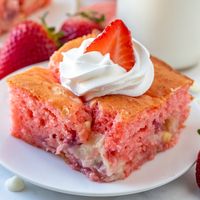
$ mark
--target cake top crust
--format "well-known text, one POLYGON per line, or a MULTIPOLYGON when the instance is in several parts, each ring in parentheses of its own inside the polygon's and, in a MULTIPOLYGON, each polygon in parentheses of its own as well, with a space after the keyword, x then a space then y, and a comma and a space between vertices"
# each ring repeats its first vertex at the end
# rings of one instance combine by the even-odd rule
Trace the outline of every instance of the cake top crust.
POLYGON ((80 98, 76 96, 71 92, 59 84, 52 74, 52 72, 48 69, 37 67, 32 68, 22 73, 13 76, 7 79, 8 84, 12 87, 20 88, 26 90, 36 97, 41 100, 49 103, 62 111, 66 109, 71 114, 82 107, 86 105, 93 109, 96 105, 100 111, 105 113, 109 113, 111 114, 116 113, 125 120, 129 120, 130 118, 134 117, 139 113, 145 110, 157 108, 163 104, 175 91, 181 88, 185 88, 187 89, 192 85, 193 81, 189 78, 172 69, 172 68, 165 63, 154 57, 151 57, 152 61, 154 65, 155 71, 155 76, 154 81, 151 87, 144 95, 137 97, 132 97, 120 95, 110 95, 96 98, 88 102, 83 102, 80 98))
POLYGON ((31 95, 44 102, 50 103, 51 105, 60 110, 63 114, 67 114, 71 113, 72 114, 82 107, 83 105, 82 101, 74 95, 74 94, 67 90, 58 83, 54 77, 49 69, 47 69, 40 67, 34 67, 22 73, 13 76, 7 79, 8 85, 12 88, 19 88, 29 92, 31 95))

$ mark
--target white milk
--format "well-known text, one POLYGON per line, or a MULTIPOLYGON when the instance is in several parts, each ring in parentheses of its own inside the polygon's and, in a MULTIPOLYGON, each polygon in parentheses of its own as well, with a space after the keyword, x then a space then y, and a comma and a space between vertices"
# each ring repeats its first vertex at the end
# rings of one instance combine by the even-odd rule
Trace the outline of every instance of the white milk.
POLYGON ((118 0, 118 5, 117 12, 118 18, 122 18, 127 24, 132 31, 133 36, 147 47, 153 55, 155 55, 164 60, 178 69, 183 68, 189 67, 196 64, 200 56, 200 0, 118 0))

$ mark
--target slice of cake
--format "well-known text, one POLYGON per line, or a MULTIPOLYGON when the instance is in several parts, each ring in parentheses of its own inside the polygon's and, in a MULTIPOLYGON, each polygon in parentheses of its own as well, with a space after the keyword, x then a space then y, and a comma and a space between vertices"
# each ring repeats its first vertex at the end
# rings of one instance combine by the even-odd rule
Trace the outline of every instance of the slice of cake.
POLYGON ((193 81, 177 72, 155 57, 151 57, 145 47, 131 37, 129 30, 121 20, 115 20, 99 36, 91 35, 71 41, 65 45, 52 56, 49 69, 41 68, 32 68, 27 71, 9 78, 8 83, 10 90, 10 100, 12 116, 12 135, 40 148, 60 156, 73 168, 87 175, 91 180, 101 182, 109 182, 125 178, 147 161, 153 159, 157 153, 164 151, 177 143, 180 133, 189 114, 189 104, 192 98, 188 91, 193 81))
POLYGON ((10 88, 10 94, 12 114, 12 135, 21 139, 31 144, 61 156, 75 169, 80 171, 85 174, 94 181, 107 182, 125 178, 134 170, 138 168, 145 162, 154 158, 157 153, 163 151, 176 144, 182 127, 189 113, 189 109, 188 105, 191 100, 188 90, 193 81, 173 70, 163 62, 155 58, 152 58, 155 68, 155 77, 153 85, 144 95, 135 98, 121 95, 106 96, 97 98, 85 103, 78 97, 77 97, 57 83, 50 71, 46 69, 36 68, 31 69, 21 74, 16 75, 8 79, 8 83, 10 88))
POLYGON ((1 34, 9 30, 17 23, 37 10, 49 4, 50 0, 0 0, 0 34, 1 34))

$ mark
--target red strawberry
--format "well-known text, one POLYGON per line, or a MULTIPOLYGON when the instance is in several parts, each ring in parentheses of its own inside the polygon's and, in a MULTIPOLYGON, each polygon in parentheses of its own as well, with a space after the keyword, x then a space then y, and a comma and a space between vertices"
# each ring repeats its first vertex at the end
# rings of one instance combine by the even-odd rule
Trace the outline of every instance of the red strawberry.
POLYGON ((75 14, 77 15, 72 16, 65 21, 61 27, 60 31, 63 32, 64 36, 62 37, 61 41, 63 44, 71 40, 76 38, 81 37, 84 35, 90 34, 95 29, 101 31, 103 30, 101 23, 105 20, 104 15, 100 15, 96 12, 89 11, 87 12, 82 12, 75 14))
POLYGON ((199 152, 196 165, 196 181, 199 188, 200 188, 200 152, 199 152))
POLYGON ((86 49, 86 52, 94 51, 98 51, 105 55, 106 53, 110 53, 111 58, 113 62, 118 64, 123 67, 128 71, 134 66, 135 60, 133 49, 132 37, 130 32, 122 20, 116 19, 118 20, 113 21, 110 25, 106 27, 102 34, 97 37, 86 49))
POLYGON ((0 79, 12 72, 18 69, 34 63, 41 62, 49 59, 52 54, 59 46, 58 39, 61 34, 55 33, 54 28, 47 28, 46 24, 42 25, 33 21, 28 20, 19 24, 12 30, 2 48, 0 52, 0 79))

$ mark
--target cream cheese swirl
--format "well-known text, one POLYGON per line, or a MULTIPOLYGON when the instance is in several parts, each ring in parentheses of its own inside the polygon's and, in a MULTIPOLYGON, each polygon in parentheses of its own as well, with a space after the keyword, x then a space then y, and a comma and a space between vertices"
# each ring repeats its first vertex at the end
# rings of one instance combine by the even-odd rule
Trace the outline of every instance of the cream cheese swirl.
POLYGON ((118 94, 131 96, 136 97, 141 95, 145 93, 150 87, 154 79, 154 67, 149 54, 148 50, 141 44, 137 41, 133 39, 134 47, 135 60, 136 60, 135 64, 131 70, 127 72, 124 68, 119 65, 114 63, 111 59, 109 53, 104 55, 96 51, 84 53, 86 48, 94 39, 93 37, 82 42, 81 46, 78 48, 74 48, 62 53, 63 55, 63 60, 59 65, 61 85, 73 92, 76 96, 83 96, 87 100, 97 97, 114 94, 118 94))

